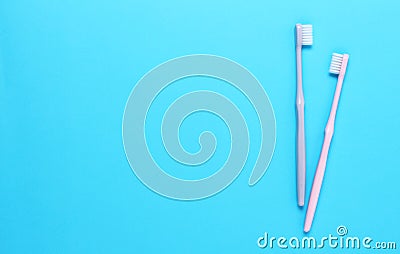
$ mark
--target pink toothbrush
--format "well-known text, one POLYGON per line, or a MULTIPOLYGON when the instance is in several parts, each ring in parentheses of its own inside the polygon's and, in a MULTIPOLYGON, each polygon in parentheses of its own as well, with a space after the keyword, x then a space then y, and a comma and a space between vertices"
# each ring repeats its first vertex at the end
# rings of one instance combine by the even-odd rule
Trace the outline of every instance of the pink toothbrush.
POLYGON ((316 171, 309 201, 306 216, 304 228, 304 232, 309 232, 312 224, 317 204, 324 175, 325 171, 328 154, 329 149, 332 138, 334 131, 334 126, 336 114, 337 109, 342 87, 343 82, 346 71, 349 55, 347 54, 341 54, 333 53, 330 68, 330 73, 339 75, 334 97, 329 118, 325 130, 325 136, 323 145, 318 165, 316 171))
POLYGON ((312 25, 306 25, 296 24, 296 53, 297 75, 297 94, 296 98, 297 118, 297 200, 299 206, 304 206, 305 192, 305 175, 306 169, 305 146, 305 138, 304 115, 304 100, 302 82, 302 45, 312 45, 313 41, 312 29, 312 25))

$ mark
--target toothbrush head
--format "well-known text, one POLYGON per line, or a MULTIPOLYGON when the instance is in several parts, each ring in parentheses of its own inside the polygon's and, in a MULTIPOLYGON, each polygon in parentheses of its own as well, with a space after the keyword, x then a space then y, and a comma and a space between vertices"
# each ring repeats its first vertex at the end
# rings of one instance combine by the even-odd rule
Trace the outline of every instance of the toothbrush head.
POLYGON ((345 69, 347 65, 348 57, 350 57, 346 54, 343 54, 333 53, 331 62, 329 72, 333 74, 340 74, 342 71, 344 74, 345 69))
POLYGON ((313 43, 313 32, 312 25, 310 24, 305 25, 299 24, 296 25, 297 43, 298 45, 307 46, 312 45, 313 43))

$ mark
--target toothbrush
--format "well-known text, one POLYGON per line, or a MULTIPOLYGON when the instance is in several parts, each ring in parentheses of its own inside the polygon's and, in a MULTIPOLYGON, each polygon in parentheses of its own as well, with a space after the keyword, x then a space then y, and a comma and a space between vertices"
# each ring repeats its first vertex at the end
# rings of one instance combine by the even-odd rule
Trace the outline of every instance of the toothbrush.
POLYGON ((302 81, 302 47, 306 45, 312 45, 313 41, 312 29, 312 25, 308 25, 296 24, 296 48, 297 82, 297 94, 296 98, 297 120, 297 201, 299 206, 304 206, 305 192, 305 179, 306 169, 305 146, 305 138, 304 115, 304 99, 302 81))
POLYGON ((306 216, 304 228, 304 232, 309 232, 312 224, 317 204, 324 175, 326 166, 329 149, 334 131, 335 118, 342 87, 343 82, 346 71, 349 55, 347 54, 341 54, 333 53, 329 72, 338 75, 338 79, 334 97, 329 118, 327 124, 325 128, 325 133, 324 142, 322 148, 318 165, 316 171, 309 201, 306 216))

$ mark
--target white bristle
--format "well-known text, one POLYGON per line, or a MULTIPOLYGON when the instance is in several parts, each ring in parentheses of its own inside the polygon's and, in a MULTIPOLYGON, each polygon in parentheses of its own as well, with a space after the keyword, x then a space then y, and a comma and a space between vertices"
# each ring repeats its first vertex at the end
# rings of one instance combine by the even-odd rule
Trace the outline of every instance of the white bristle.
POLYGON ((312 45, 313 43, 313 38, 312 25, 308 24, 310 25, 302 25, 302 45, 312 45))
POLYGON ((343 60, 343 54, 333 53, 331 63, 329 72, 335 74, 339 74, 340 72, 343 60))

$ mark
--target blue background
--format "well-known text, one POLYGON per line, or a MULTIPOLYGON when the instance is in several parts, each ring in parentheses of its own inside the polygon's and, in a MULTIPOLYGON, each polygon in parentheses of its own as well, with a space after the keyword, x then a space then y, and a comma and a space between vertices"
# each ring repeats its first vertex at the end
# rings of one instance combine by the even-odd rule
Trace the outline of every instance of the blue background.
MULTIPOLYGON (((305 210, 297 208, 295 190, 295 105, 294 25, 298 22, 314 24, 314 46, 304 51, 304 85, 306 104, 307 165, 307 195, 310 189, 323 138, 323 130, 328 117, 336 79, 327 73, 332 52, 349 52, 350 63, 340 102, 335 132, 320 200, 311 235, 317 237, 334 234, 338 225, 346 225, 351 236, 370 236, 378 241, 400 241, 399 199, 400 129, 399 22, 400 3, 396 1, 286 1, 134 1, 121 0, 111 1, 78 0, 60 1, 19 1, 0 1, 0 253, 268 253, 270 249, 258 249, 256 239, 268 231, 272 236, 301 237, 305 210), (121 133, 123 109, 130 92, 138 80, 153 67, 171 58, 194 53, 206 53, 224 56, 238 62, 250 70, 264 86, 274 107, 277 123, 277 140, 275 153, 267 173, 255 187, 246 185, 255 158, 253 152, 242 174, 224 191, 208 199, 192 202, 169 200, 147 189, 131 171, 124 154, 121 133)), ((202 114, 195 116, 182 126, 182 141, 188 150, 196 152, 198 131, 208 128, 221 135, 215 165, 223 161, 230 140, 224 140, 228 130, 219 120, 202 114), (211 119, 209 124, 197 123, 204 118, 211 119)), ((169 173, 183 177, 194 178, 210 174, 216 168, 192 169, 193 174, 171 167, 169 173)), ((171 164, 157 145, 158 126, 154 127, 153 152, 166 165, 171 164)), ((228 87, 223 91, 245 106, 245 102, 228 87)), ((194 80, 200 88, 212 87, 212 81, 194 80)), ((166 94, 159 102, 167 105, 171 97, 166 94)), ((171 96, 178 96, 179 84, 175 91, 170 89, 171 96)), ((257 140, 257 127, 250 137, 257 140)), ((273 249, 277 252, 288 253, 293 251, 273 249)))

